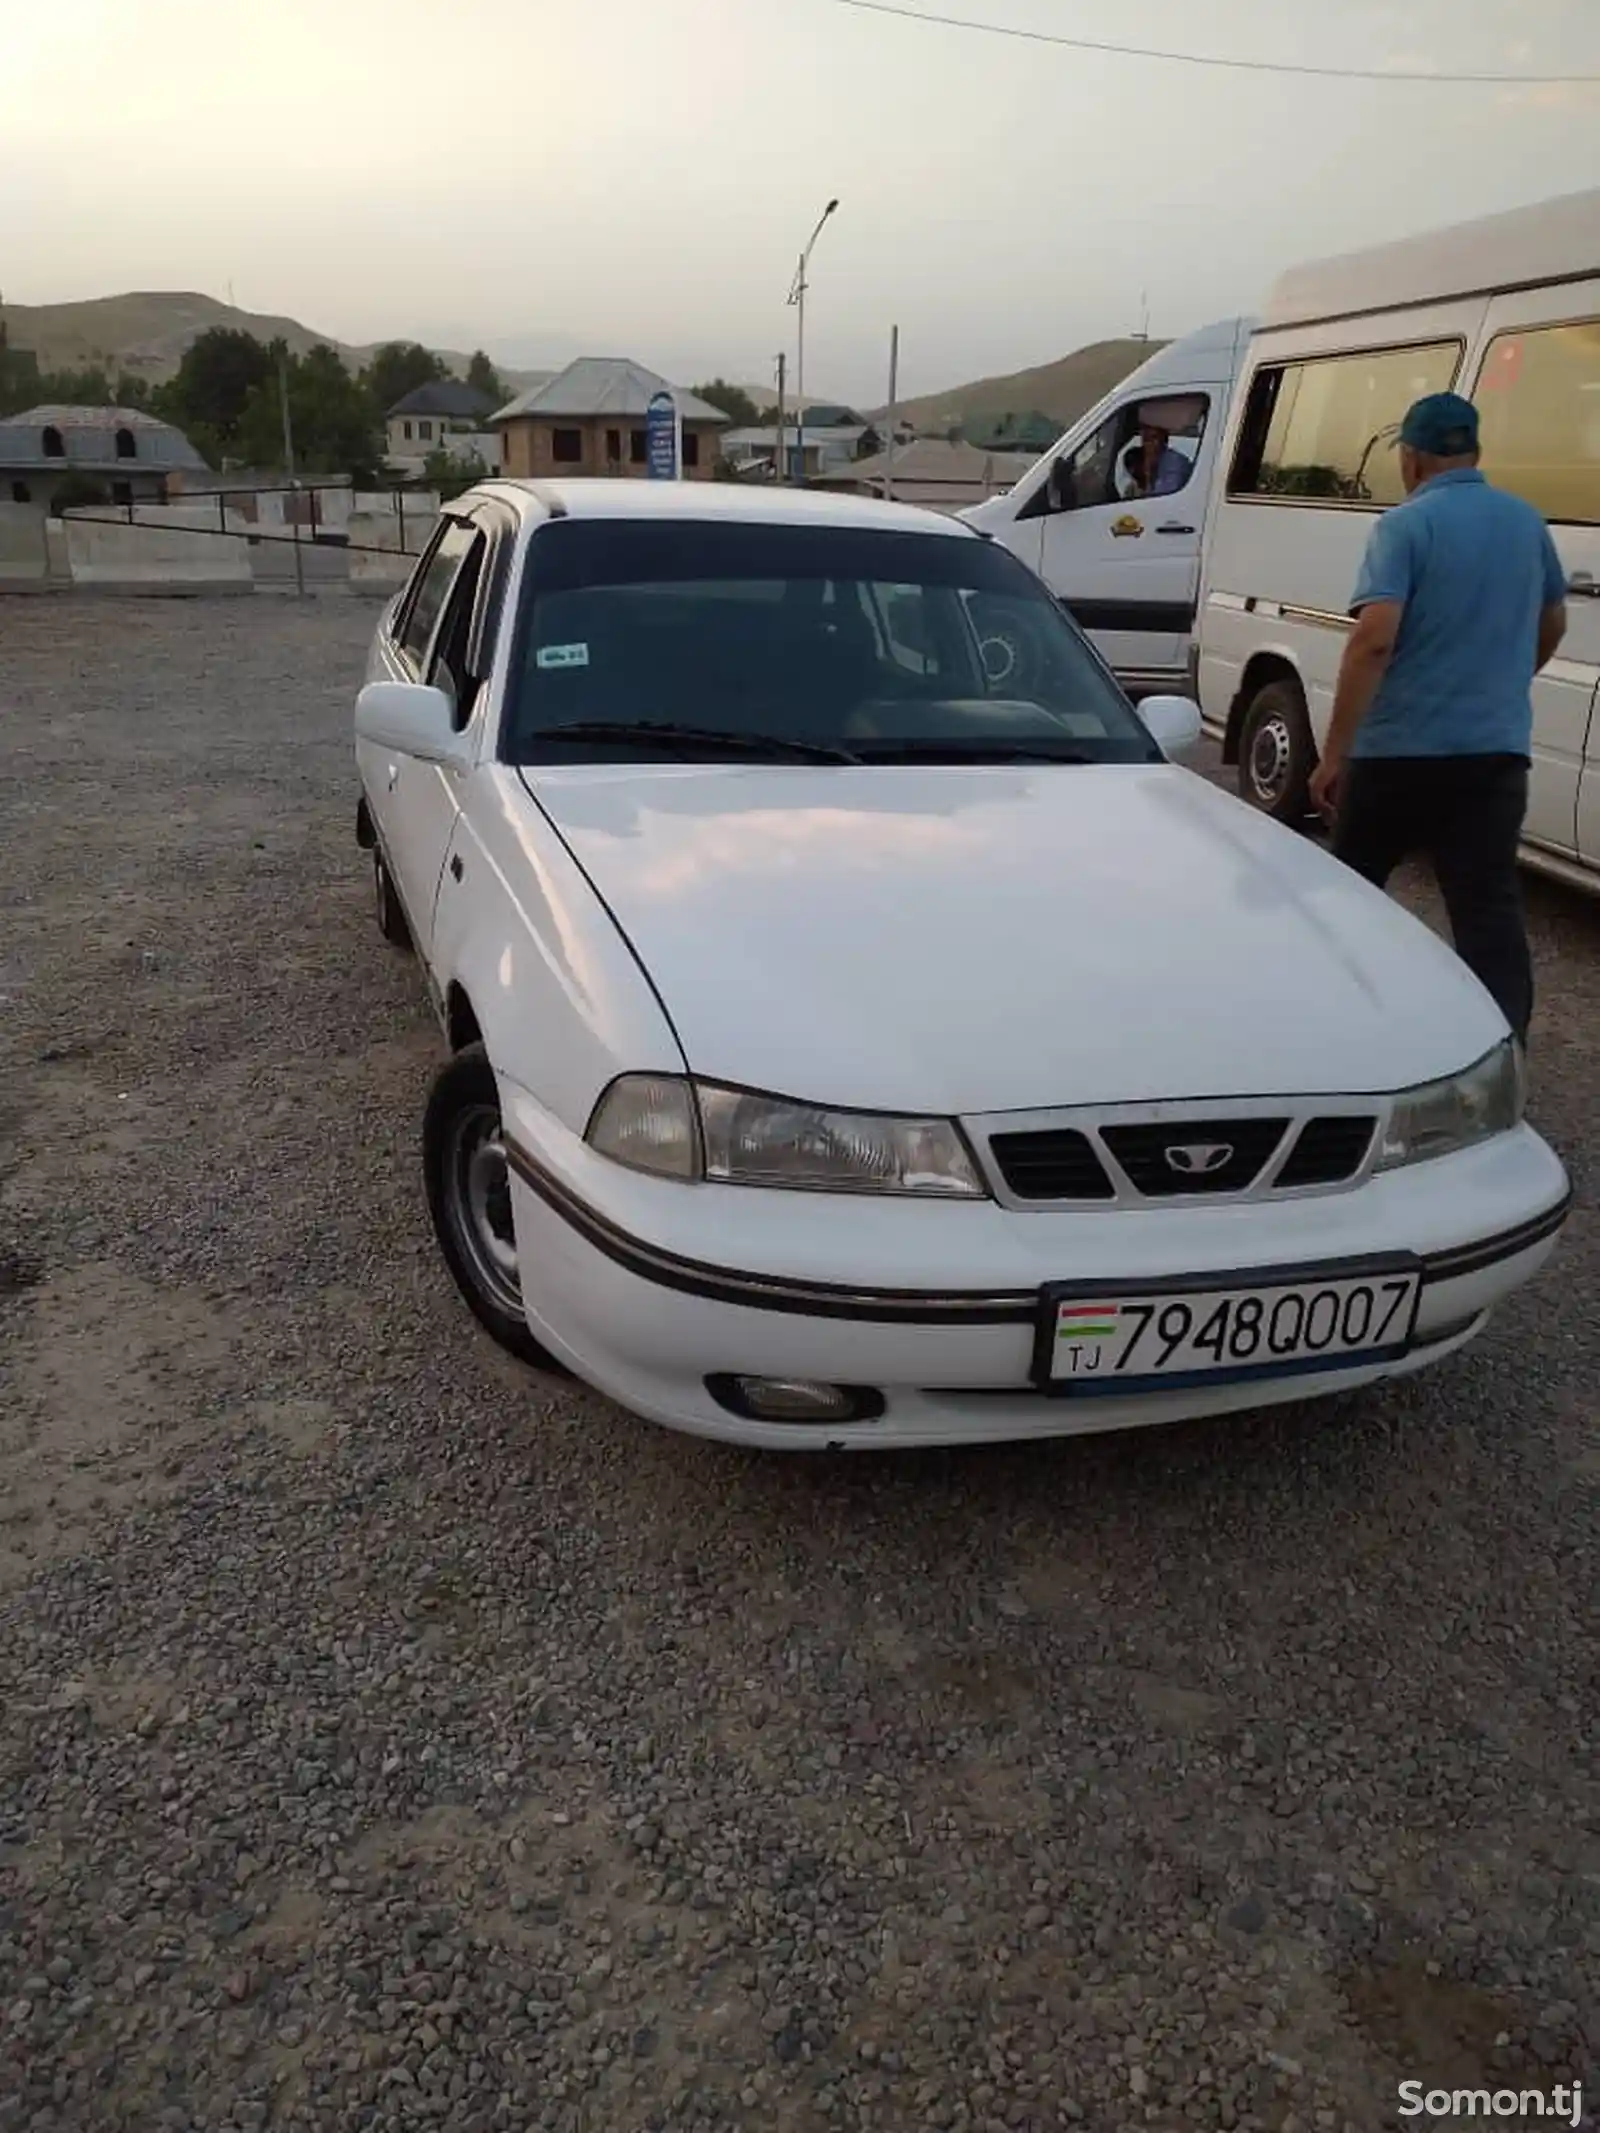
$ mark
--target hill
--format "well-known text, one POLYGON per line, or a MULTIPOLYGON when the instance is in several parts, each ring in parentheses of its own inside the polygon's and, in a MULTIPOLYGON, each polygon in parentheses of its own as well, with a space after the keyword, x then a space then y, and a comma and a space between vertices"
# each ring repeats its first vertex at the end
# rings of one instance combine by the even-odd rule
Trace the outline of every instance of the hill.
POLYGON ((950 422, 968 422, 978 417, 1037 410, 1063 423, 1072 422, 1166 344, 1160 341, 1129 338, 1092 343, 1056 361, 1006 375, 985 378, 900 403, 899 414, 920 429, 940 429, 950 422))
MULTIPOLYGON (((197 292, 133 292, 120 295, 49 305, 5 304, 2 312, 12 347, 36 353, 41 370, 60 370, 99 366, 136 375, 154 384, 172 377, 190 343, 201 333, 217 326, 246 331, 265 342, 281 336, 293 353, 302 354, 320 341, 334 347, 352 370, 363 367, 378 344, 349 345, 287 317, 252 313, 197 292)), ((465 374, 468 353, 443 349, 436 351, 457 374, 465 374)), ((510 389, 521 390, 536 374, 503 369, 500 374, 510 389)))

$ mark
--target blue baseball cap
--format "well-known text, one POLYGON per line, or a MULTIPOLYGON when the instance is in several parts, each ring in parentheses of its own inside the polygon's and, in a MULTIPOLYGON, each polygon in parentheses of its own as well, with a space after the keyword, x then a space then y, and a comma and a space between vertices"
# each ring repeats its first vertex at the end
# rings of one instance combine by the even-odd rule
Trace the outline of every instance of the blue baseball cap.
POLYGON ((1448 458, 1475 452, 1479 447, 1479 422, 1477 410, 1468 400, 1452 392, 1439 392, 1422 397, 1412 404, 1405 415, 1399 433, 1399 442, 1431 457, 1448 458))

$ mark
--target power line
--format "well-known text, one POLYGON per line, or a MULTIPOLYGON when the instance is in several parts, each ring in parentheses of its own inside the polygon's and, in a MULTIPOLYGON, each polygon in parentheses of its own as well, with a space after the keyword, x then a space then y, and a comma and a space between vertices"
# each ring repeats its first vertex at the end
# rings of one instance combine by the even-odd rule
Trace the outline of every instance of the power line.
POLYGON ((1600 74, 1529 75, 1408 71, 1329 66, 1226 57, 1109 42, 931 12, 895 4, 890 0, 831 0, 833 4, 925 24, 943 26, 1089 52, 1243 72, 1387 83, 1471 84, 1510 86, 1543 86, 1600 82, 1600 74))

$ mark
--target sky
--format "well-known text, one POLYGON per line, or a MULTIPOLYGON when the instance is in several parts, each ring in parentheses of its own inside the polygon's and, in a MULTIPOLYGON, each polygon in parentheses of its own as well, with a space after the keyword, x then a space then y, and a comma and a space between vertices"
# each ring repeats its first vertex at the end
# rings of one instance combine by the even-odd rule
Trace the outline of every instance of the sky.
POLYGON ((806 329, 806 395, 882 401, 891 322, 899 324, 903 395, 1026 366, 1141 326, 1162 337, 1257 306, 1283 266, 1600 183, 1600 81, 1600 19, 1590 0, 926 0, 904 4, 1062 34, 1284 63, 1564 76, 1552 86, 1516 87, 1311 80, 1080 52, 868 13, 828 0, 287 0, 256 8, 201 0, 0 0, 6 92, 0 135, 0 297, 35 304, 141 289, 199 289, 354 342, 409 336, 536 366, 584 353, 630 355, 684 384, 711 374, 765 381, 785 348, 794 390, 795 312, 785 303, 798 252, 829 197, 841 202, 812 255, 806 329))

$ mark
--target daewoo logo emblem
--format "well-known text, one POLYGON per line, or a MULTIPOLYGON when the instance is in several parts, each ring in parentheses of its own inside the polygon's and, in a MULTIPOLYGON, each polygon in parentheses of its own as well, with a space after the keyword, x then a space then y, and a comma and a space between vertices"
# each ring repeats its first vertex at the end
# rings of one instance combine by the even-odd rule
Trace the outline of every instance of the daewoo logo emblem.
POLYGON ((1180 1175, 1193 1176, 1211 1175, 1226 1166, 1233 1156, 1234 1150, 1232 1144, 1179 1144, 1167 1146, 1164 1151, 1165 1160, 1169 1168, 1180 1175))

